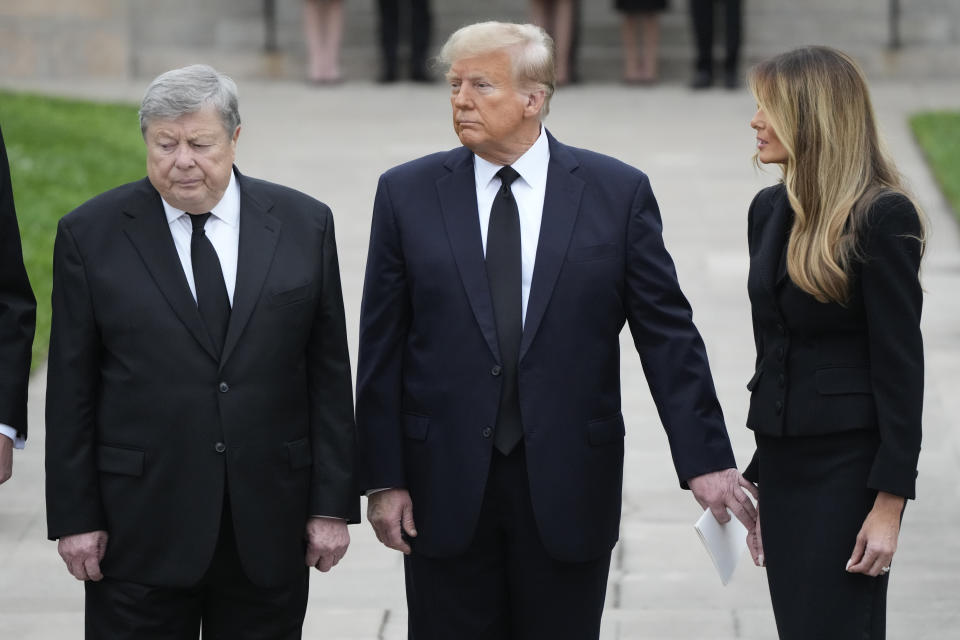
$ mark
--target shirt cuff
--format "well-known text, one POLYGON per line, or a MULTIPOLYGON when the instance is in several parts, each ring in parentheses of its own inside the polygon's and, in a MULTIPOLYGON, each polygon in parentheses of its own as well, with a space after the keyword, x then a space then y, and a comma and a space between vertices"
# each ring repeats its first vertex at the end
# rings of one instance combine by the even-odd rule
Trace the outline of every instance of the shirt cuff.
POLYGON ((23 449, 25 446, 25 439, 18 436, 17 431, 8 425, 0 423, 0 435, 6 436, 12 440, 16 449, 23 449))
POLYGON ((321 515, 312 515, 311 518, 318 518, 337 521, 345 522, 347 520, 341 517, 321 515))

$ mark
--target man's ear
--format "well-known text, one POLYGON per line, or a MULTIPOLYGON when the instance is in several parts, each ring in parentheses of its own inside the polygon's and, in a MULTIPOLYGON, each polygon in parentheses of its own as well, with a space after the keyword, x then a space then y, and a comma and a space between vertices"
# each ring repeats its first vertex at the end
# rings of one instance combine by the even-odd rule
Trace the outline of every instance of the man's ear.
POLYGON ((525 107, 525 114, 528 116, 539 116, 542 111, 546 98, 546 92, 542 89, 538 89, 527 94, 527 101, 525 107))

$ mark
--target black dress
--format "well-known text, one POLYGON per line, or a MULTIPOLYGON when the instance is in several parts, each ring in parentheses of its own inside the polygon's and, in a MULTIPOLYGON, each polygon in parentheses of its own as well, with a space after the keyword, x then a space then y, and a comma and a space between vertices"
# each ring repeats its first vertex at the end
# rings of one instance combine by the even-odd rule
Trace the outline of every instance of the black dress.
POLYGON ((667 0, 615 0, 615 6, 616 10, 626 13, 649 12, 653 12, 664 11, 667 7, 667 0))
POLYGON ((923 385, 923 351, 919 326, 922 296, 918 275, 921 254, 919 217, 907 198, 893 194, 880 197, 868 213, 859 233, 860 256, 851 269, 850 296, 846 304, 822 303, 793 284, 786 272, 785 248, 793 217, 782 184, 759 192, 750 209, 749 236, 751 266, 748 283, 757 351, 756 371, 747 387, 752 391, 747 426, 756 432, 757 452, 744 475, 759 484, 762 531, 769 586, 780 639, 884 639, 888 574, 876 578, 845 571, 858 533, 880 490, 913 499, 920 444, 923 385))

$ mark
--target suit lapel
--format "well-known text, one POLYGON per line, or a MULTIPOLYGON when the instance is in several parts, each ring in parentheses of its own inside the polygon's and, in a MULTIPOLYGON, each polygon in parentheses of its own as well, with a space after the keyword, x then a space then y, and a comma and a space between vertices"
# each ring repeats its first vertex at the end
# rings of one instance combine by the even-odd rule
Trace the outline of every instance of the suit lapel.
POLYGON ((237 171, 241 196, 238 258, 237 273, 232 309, 222 356, 220 360, 222 368, 236 346, 247 324, 259 298, 261 290, 272 262, 282 223, 268 212, 272 207, 272 202, 254 196, 248 180, 237 171))
POLYGON ((445 166, 451 171, 436 182, 445 227, 463 285, 474 315, 492 353, 499 358, 499 351, 495 322, 486 271, 477 206, 475 178, 471 152, 464 147, 451 152, 445 166))
POLYGON ((214 346, 202 322, 197 305, 190 291, 164 212, 159 194, 145 178, 136 192, 139 198, 123 209, 127 219, 123 230, 137 250, 156 284, 177 316, 202 347, 216 360, 216 354, 214 346))
POLYGON ((571 173, 579 166, 574 156, 548 133, 550 156, 540 232, 519 357, 521 361, 533 340, 542 320, 564 261, 579 210, 584 185, 583 181, 571 173))

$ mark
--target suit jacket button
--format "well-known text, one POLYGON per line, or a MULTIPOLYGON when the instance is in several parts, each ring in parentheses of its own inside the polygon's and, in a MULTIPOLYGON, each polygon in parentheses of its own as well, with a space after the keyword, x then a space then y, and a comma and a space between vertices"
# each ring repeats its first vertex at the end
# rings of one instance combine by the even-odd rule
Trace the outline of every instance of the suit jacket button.
POLYGON ((496 365, 491 368, 490 372, 492 376, 497 376, 501 375, 502 369, 499 365, 496 365))
POLYGON ((489 426, 487 426, 482 429, 481 434, 483 438, 490 438, 493 432, 493 429, 489 426))
POLYGON ((784 374, 779 374, 777 378, 777 382, 779 387, 781 387, 781 388, 785 386, 785 378, 784 374))
POLYGON ((775 404, 775 411, 776 415, 781 415, 783 409, 783 405, 782 401, 776 401, 775 404))
POLYGON ((781 346, 776 349, 776 354, 778 361, 783 361, 785 352, 784 347, 781 346))
POLYGON ((214 447, 214 450, 219 454, 220 454, 224 453, 227 447, 226 446, 223 442, 217 442, 214 447))
POLYGON ((224 393, 228 392, 230 388, 228 384, 225 382, 220 382, 218 386, 218 390, 222 393, 224 393))
POLYGON ((785 327, 780 323, 777 324, 777 328, 778 332, 782 335, 785 335, 785 327))

